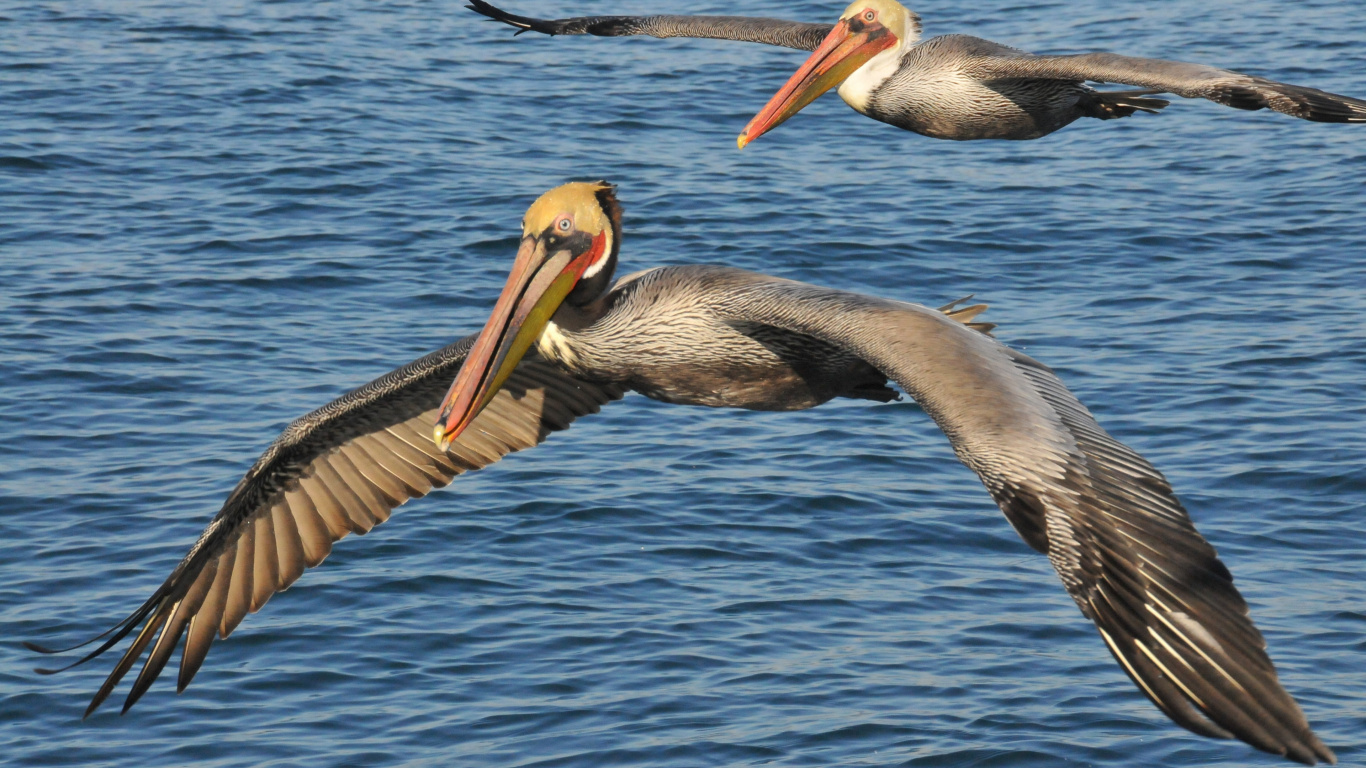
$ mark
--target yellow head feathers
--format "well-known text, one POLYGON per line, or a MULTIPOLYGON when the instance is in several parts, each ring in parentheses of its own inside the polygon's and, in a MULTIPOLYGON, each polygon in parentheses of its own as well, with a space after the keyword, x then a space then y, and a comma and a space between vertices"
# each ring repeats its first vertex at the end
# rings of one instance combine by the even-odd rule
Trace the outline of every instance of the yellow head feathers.
POLYGON ((546 192, 531 205, 523 219, 523 235, 539 235, 547 229, 558 224, 561 219, 568 219, 570 229, 596 235, 610 229, 612 225, 607 208, 614 199, 614 186, 604 181, 592 182, 570 182, 546 192))
MULTIPOLYGON (((873 20, 885 27, 899 40, 911 43, 919 39, 921 32, 920 17, 894 0, 856 0, 845 9, 840 18, 849 19, 872 12, 873 20)), ((864 22, 869 21, 864 15, 864 22)))

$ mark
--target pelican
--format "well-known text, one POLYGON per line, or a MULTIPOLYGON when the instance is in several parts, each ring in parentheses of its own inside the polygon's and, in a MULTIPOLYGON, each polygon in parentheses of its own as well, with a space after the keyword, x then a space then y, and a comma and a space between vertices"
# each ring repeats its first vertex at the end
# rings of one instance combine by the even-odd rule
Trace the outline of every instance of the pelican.
POLYGON ((1244 110, 1270 109, 1310 121, 1337 123, 1366 123, 1366 101, 1199 64, 1098 53, 1042 57, 968 35, 945 35, 922 41, 920 17, 893 0, 858 0, 847 7, 834 26, 763 18, 720 16, 598 16, 548 20, 513 15, 482 0, 470 0, 467 8, 520 30, 556 35, 687 37, 739 40, 813 51, 809 58, 742 131, 737 140, 740 148, 788 119, 833 86, 848 105, 868 117, 932 138, 959 140, 995 139, 1024 140, 1043 137, 1085 116, 1105 120, 1130 116, 1139 111, 1156 113, 1170 103, 1150 96, 1161 92, 1207 100, 1244 110), (1138 85, 1141 91, 1102 91, 1088 87, 1087 82, 1138 85))
POLYGON ((386 521, 394 508, 515 451, 527 448, 630 391, 670 403, 767 410, 806 409, 838 397, 895 400, 889 379, 914 398, 945 432, 957 455, 979 478, 1026 544, 1048 556, 1065 587, 1128 676, 1173 721, 1205 737, 1232 738, 1309 765, 1336 761, 1282 685, 1230 573, 1195 527, 1163 476, 1143 458, 1107 434, 1048 367, 996 341, 975 317, 985 306, 927 308, 716 266, 661 267, 613 281, 621 242, 621 210, 611 184, 578 182, 548 191, 528 209, 512 272, 483 330, 406 365, 292 422, 258 459, 168 578, 132 614, 95 640, 107 639, 75 664, 97 657, 137 631, 85 712, 94 712, 144 653, 148 656, 123 705, 125 713, 149 688, 183 640, 177 689, 190 684, 216 635, 226 638, 242 620, 325 558, 336 541, 386 521))

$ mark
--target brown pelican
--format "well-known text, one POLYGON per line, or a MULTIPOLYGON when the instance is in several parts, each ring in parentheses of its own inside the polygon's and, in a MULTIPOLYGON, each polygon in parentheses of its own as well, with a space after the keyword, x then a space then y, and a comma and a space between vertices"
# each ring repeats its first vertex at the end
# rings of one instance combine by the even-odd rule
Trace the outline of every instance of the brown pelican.
POLYGON ((1307 764, 1335 760, 1281 684, 1229 572, 1196 529, 1167 482, 1146 460, 1108 435, 1048 367, 991 339, 989 326, 971 321, 985 307, 931 309, 720 267, 661 267, 613 281, 621 241, 620 210, 611 185, 571 183, 546 193, 528 209, 513 270, 483 330, 381 377, 290 424, 241 480, 201 536, 160 587, 80 664, 137 633, 87 708, 92 713, 145 652, 148 656, 125 701, 124 712, 145 693, 184 638, 177 686, 182 690, 199 670, 215 634, 227 638, 241 620, 326 557, 335 541, 385 521, 395 507, 514 451, 529 447, 631 389, 664 402, 774 410, 805 409, 840 396, 884 401, 896 398, 888 379, 909 393, 942 428, 960 459, 976 473, 1026 543, 1049 557, 1068 591, 1126 673, 1175 722, 1205 737, 1233 738, 1307 764))
POLYGON ((737 140, 741 147, 783 122, 833 86, 854 110, 880 121, 936 139, 1038 139, 1084 117, 1107 119, 1126 117, 1137 111, 1156 113, 1170 102, 1148 97, 1159 92, 1206 99, 1244 110, 1270 109, 1315 122, 1366 122, 1366 101, 1198 64, 1098 53, 1041 57, 966 34, 938 36, 922 42, 920 17, 893 0, 855 0, 833 26, 760 18, 720 16, 599 16, 546 20, 513 15, 480 0, 470 0, 469 9, 520 29, 554 35, 689 37, 738 40, 815 51, 746 127, 737 140), (1128 84, 1143 88, 1136 91, 1097 91, 1085 82, 1128 84))

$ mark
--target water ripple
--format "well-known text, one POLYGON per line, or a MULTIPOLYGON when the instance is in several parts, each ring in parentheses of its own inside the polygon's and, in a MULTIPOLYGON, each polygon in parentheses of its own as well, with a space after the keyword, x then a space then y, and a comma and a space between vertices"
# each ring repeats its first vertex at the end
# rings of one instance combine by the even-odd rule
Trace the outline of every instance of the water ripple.
MULTIPOLYGON (((1053 366, 1109 429, 1161 467, 1236 575, 1287 685, 1346 765, 1366 754, 1366 619, 1357 564, 1366 556, 1366 393, 1362 131, 1178 99, 1163 115, 1077 125, 1036 143, 936 143, 859 117, 830 95, 740 154, 734 134, 802 60, 802 53, 714 41, 515 38, 453 5, 348 1, 234 0, 217 4, 137 3, 90 9, 24 1, 3 10, 7 60, 0 62, 0 420, 0 631, 56 644, 102 632, 158 585, 250 463, 290 419, 481 324, 504 278, 526 202, 568 177, 615 180, 627 210, 623 271, 664 263, 720 263, 933 305, 972 293, 990 305, 998 337, 1053 366)), ((729 413, 628 399, 547 442, 397 511, 394 522, 339 546, 327 561, 219 644, 182 697, 164 680, 128 715, 80 716, 109 663, 46 678, 17 643, 0 644, 0 753, 12 765, 900 766, 1232 766, 1280 764, 1240 744, 1199 739, 1166 721, 1120 672, 1042 559, 1022 544, 917 405, 837 403, 804 413, 729 413)), ((969 32, 1042 53, 1101 49, 1206 62, 1356 95, 1366 93, 1366 18, 1350 2, 1257 0, 1130 5, 992 2, 917 4, 930 33, 969 32)), ((831 19, 833 5, 757 1, 728 6, 684 1, 668 11, 831 19)), ((575 15, 586 7, 507 0, 524 13, 575 15)), ((610 12, 659 12, 663 5, 627 0, 610 12)))

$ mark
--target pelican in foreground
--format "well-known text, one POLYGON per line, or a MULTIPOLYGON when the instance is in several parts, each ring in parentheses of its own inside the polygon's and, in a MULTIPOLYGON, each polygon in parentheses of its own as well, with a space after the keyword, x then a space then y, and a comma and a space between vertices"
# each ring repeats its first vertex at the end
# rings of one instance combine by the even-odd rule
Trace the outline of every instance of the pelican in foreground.
POLYGON ((610 184, 571 183, 544 194, 527 211, 513 270, 483 330, 381 377, 292 423, 246 474, 189 552, 154 593, 78 665, 135 636, 87 708, 92 713, 145 653, 147 657, 123 705, 126 712, 149 688, 183 640, 177 688, 183 690, 199 669, 216 634, 225 639, 245 617, 326 557, 336 541, 384 522, 398 505, 541 440, 632 390, 663 402, 767 410, 805 410, 837 397, 892 401, 889 379, 914 398, 945 432, 959 458, 975 472, 1027 545, 1047 555, 1073 598, 1129 677, 1173 721, 1203 736, 1241 739, 1260 749, 1311 765, 1335 760, 1281 684, 1230 574, 1195 528, 1164 477, 1143 458, 1108 435, 1048 367, 995 341, 974 317, 984 306, 937 310, 715 266, 660 267, 613 282, 621 240, 620 209, 610 184))
POLYGON ((1106 120, 1130 116, 1138 111, 1155 113, 1170 103, 1150 96, 1159 93, 1206 99, 1243 110, 1270 109, 1314 122, 1366 123, 1366 101, 1204 65, 1103 53, 1039 56, 967 35, 945 35, 922 41, 920 17, 893 0, 858 0, 847 7, 835 25, 733 16, 597 16, 549 20, 512 15, 482 0, 470 0, 469 9, 519 29, 553 35, 688 37, 746 41, 813 51, 810 57, 741 132, 738 141, 740 148, 782 123, 834 86, 847 105, 868 117, 933 138, 959 140, 992 139, 1023 140, 1043 137, 1084 116, 1106 120), (1088 87, 1087 82, 1138 85, 1141 91, 1103 91, 1088 87))

